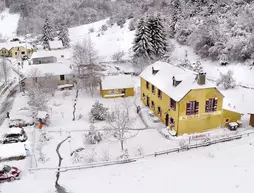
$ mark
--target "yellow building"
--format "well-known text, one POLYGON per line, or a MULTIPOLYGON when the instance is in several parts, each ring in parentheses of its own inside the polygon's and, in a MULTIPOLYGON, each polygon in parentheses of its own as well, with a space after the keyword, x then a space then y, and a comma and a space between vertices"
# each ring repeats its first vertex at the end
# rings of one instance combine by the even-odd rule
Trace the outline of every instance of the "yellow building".
POLYGON ((13 42, 0 43, 0 56, 11 57, 16 57, 21 56, 21 57, 25 55, 31 56, 34 51, 33 47, 30 44, 26 43, 21 43, 17 41, 13 42))
POLYGON ((132 77, 129 75, 118 75, 116 76, 106 76, 101 79, 100 86, 100 92, 102 97, 107 98, 112 98, 125 97, 134 96, 135 91, 134 90, 134 83, 132 77))
POLYGON ((224 95, 213 85, 209 84, 206 80, 206 73, 195 74, 189 70, 181 68, 162 62, 157 62, 147 67, 140 75, 141 79, 141 99, 143 103, 151 109, 154 113, 165 125, 169 127, 170 133, 178 135, 194 133, 198 133, 221 127, 222 126, 223 112, 222 106, 224 95))

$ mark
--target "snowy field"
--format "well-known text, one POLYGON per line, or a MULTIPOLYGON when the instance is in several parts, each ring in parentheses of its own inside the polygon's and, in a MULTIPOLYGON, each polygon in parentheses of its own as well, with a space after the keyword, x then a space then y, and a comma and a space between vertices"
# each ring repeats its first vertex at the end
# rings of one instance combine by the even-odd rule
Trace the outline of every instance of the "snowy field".
POLYGON ((10 38, 15 37, 18 23, 20 16, 19 14, 9 14, 9 10, 7 9, 1 13, 0 16, 0 32, 1 38, 7 39, 10 38))

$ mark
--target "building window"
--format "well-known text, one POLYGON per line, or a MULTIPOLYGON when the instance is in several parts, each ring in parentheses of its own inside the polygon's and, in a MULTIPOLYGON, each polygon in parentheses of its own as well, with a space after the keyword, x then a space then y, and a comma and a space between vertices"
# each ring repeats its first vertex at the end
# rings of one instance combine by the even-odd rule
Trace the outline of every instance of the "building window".
POLYGON ((15 55, 17 55, 17 52, 15 52, 15 55))
POLYGON ((149 83, 150 82, 146 81, 146 87, 149 91, 149 83))
POLYGON ((158 114, 160 117, 162 113, 161 112, 161 107, 159 107, 157 108, 158 112, 158 114))
POLYGON ((197 101, 189 101, 191 102, 187 102, 186 107, 186 115, 191 115, 198 114, 199 108, 199 102, 197 101))
POLYGON ((65 76, 64 75, 60 75, 60 79, 61 81, 65 80, 65 76))
POLYGON ((21 54, 24 55, 25 53, 25 51, 22 51, 21 54))
POLYGON ((145 94, 143 92, 142 97, 143 101, 145 98, 145 94))
POLYGON ((217 111, 217 107, 218 99, 216 98, 210 98, 212 99, 207 99, 206 101, 205 112, 212 112, 217 111))
POLYGON ((170 99, 170 107, 172 110, 176 110, 176 101, 171 98, 170 99))
POLYGON ((154 109, 155 109, 155 105, 153 100, 151 103, 151 108, 154 109))
POLYGON ((155 94, 155 87, 156 86, 152 85, 152 93, 155 94))
POLYGON ((161 99, 162 99, 162 94, 161 90, 158 89, 158 98, 161 99))

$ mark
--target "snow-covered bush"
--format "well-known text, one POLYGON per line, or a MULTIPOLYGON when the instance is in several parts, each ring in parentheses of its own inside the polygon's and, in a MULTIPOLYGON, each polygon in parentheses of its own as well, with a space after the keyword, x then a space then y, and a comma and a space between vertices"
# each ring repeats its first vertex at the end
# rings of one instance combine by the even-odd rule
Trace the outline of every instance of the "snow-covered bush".
POLYGON ((125 161, 130 159, 130 157, 127 149, 125 149, 121 152, 123 153, 116 159, 118 160, 125 161))
POLYGON ((98 101, 96 101, 94 105, 93 105, 91 110, 90 113, 90 121, 92 122, 96 120, 101 121, 105 120, 107 116, 108 112, 108 108, 104 107, 103 104, 98 101))
POLYGON ((86 136, 85 134, 86 142, 90 144, 94 144, 99 143, 102 139, 101 135, 99 131, 96 131, 96 129, 94 125, 92 124, 91 123, 89 132, 86 136))
POLYGON ((103 149, 102 152, 102 160, 105 161, 109 161, 111 156, 110 155, 109 150, 107 149, 103 149))
POLYGON ((188 149, 188 144, 187 140, 183 139, 179 141, 179 145, 180 149, 188 149))
POLYGON ((95 148, 91 149, 91 150, 86 152, 85 157, 86 164, 87 163, 92 163, 96 161, 96 158, 97 154, 95 150, 95 148))
POLYGON ((39 141, 43 143, 45 143, 51 140, 52 138, 52 136, 47 132, 43 131, 40 135, 39 141))
POLYGON ((84 157, 83 152, 74 151, 72 155, 72 163, 75 164, 79 163, 84 161, 84 157))
POLYGON ((108 28, 107 25, 103 24, 101 27, 101 31, 107 31, 108 28))
POLYGON ((185 55, 183 60, 181 62, 180 60, 179 66, 182 67, 187 68, 191 68, 191 64, 188 58, 188 52, 189 51, 185 50, 185 55))
POLYGON ((224 74, 222 73, 221 72, 220 77, 217 81, 217 86, 218 86, 222 85, 224 89, 229 89, 234 88, 236 87, 236 83, 234 78, 233 77, 233 72, 232 70, 228 70, 228 72, 224 74))
POLYGON ((196 72, 198 73, 203 72, 203 67, 200 60, 197 60, 196 62, 191 65, 191 69, 196 72))
POLYGON ((89 33, 93 33, 95 31, 94 28, 90 28, 89 31, 89 33))
POLYGON ((120 62, 122 59, 125 53, 123 52, 125 51, 121 51, 114 53, 112 56, 112 60, 117 61, 115 62, 120 62))
POLYGON ((45 154, 41 151, 40 150, 39 155, 38 161, 41 163, 45 164, 49 159, 46 155, 47 154, 45 154))

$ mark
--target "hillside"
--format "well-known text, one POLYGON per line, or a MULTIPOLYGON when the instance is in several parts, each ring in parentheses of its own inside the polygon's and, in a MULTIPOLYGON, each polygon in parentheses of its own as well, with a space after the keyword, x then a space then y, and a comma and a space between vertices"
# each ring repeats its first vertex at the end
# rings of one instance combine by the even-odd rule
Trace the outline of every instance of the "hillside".
POLYGON ((19 18, 20 20, 20 15, 18 14, 10 14, 8 8, 1 13, 0 14, 0 38, 5 39, 7 39, 15 36, 16 34, 18 24, 19 18))

